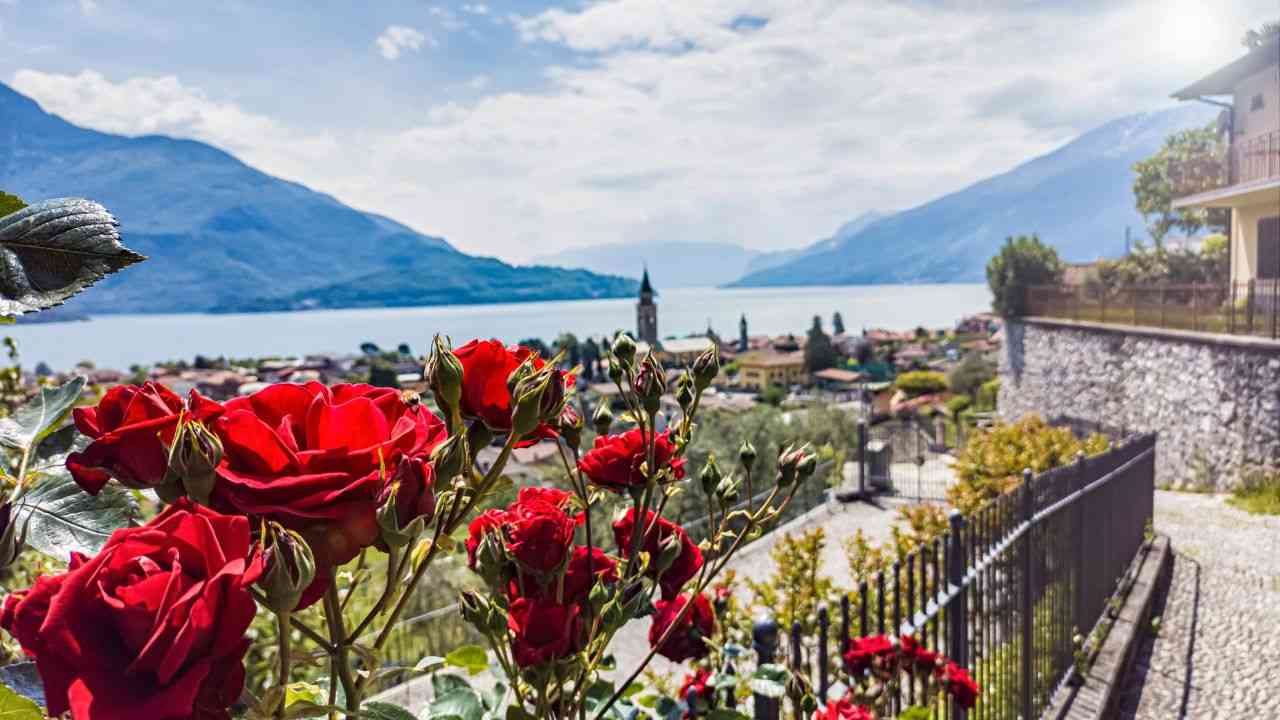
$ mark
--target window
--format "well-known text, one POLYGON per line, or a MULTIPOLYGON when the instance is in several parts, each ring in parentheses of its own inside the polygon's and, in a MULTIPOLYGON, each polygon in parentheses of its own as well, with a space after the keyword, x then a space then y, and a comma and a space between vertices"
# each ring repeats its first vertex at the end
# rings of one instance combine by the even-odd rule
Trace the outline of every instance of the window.
POLYGON ((1250 104, 1250 111, 1257 111, 1263 109, 1264 105, 1264 100, 1263 95, 1260 93, 1252 96, 1250 104))
POLYGON ((1257 226, 1257 257, 1258 265, 1257 278, 1262 279, 1275 279, 1280 278, 1280 216, 1260 219, 1257 226))

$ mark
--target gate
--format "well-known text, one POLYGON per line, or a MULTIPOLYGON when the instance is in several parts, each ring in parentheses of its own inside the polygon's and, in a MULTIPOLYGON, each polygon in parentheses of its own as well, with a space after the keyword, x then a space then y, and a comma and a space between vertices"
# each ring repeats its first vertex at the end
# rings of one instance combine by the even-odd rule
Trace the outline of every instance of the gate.
POLYGON ((938 426, 924 423, 914 418, 893 420, 870 426, 860 439, 866 476, 870 490, 884 492, 920 501, 946 501, 946 490, 954 476, 949 455, 938 426))

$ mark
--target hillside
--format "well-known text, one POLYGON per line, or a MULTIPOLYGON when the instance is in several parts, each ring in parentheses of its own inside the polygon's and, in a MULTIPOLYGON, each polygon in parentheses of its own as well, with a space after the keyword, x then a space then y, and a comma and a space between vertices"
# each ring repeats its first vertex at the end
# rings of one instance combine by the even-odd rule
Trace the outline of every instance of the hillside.
POLYGON ((644 268, 648 268, 658 288, 699 287, 716 286, 735 280, 754 268, 753 263, 765 254, 733 244, 712 242, 648 242, 644 243, 616 243, 574 249, 535 258, 536 264, 572 268, 584 268, 593 272, 624 276, 638 279, 644 268))
POLYGON ((1127 116, 1091 130, 1057 150, 941 198, 820 241, 784 263, 748 274, 731 285, 756 286, 951 282, 982 282, 986 263, 1008 235, 1036 232, 1070 261, 1086 261, 1122 253, 1125 228, 1130 226, 1136 238, 1145 236, 1145 224, 1134 208, 1132 164, 1154 153, 1171 132, 1206 123, 1216 114, 1213 108, 1189 105, 1165 111, 1127 116))
POLYGON ((117 216, 126 245, 151 259, 105 281, 65 305, 68 313, 209 311, 492 302, 632 295, 638 287, 634 280, 544 268, 524 268, 458 252, 443 239, 424 235, 390 219, 350 208, 329 196, 268 175, 205 143, 158 136, 124 137, 80 128, 42 110, 35 102, 0 83, 0 188, 28 199, 81 195, 101 202, 117 216))

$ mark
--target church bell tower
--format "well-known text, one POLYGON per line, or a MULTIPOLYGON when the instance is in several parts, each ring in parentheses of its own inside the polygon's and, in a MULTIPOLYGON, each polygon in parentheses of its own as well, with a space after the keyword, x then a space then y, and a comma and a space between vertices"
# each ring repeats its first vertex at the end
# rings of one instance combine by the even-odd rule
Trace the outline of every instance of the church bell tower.
POLYGON ((653 300, 654 293, 647 270, 645 267, 639 293, 639 301, 636 306, 637 320, 637 338, 647 343, 652 347, 656 347, 658 340, 657 317, 657 307, 653 300))

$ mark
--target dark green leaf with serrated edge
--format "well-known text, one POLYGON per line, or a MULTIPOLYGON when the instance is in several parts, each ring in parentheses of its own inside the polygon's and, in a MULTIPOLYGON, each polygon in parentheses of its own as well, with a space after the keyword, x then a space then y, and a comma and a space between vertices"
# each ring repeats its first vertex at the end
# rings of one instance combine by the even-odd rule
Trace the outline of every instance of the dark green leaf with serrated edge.
POLYGON ((78 376, 62 385, 54 388, 41 387, 40 394, 17 409, 8 417, 0 418, 0 443, 21 450, 34 446, 42 440, 66 415, 80 398, 86 379, 78 376))
POLYGON ((118 484, 108 484, 96 496, 88 494, 74 482, 64 467, 47 475, 21 497, 17 504, 18 513, 27 526, 26 544, 56 559, 66 561, 72 551, 95 555, 114 531, 131 524, 139 515, 139 509, 132 495, 118 484))

